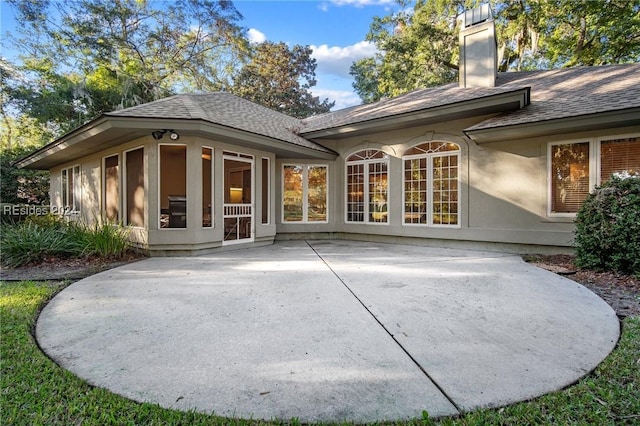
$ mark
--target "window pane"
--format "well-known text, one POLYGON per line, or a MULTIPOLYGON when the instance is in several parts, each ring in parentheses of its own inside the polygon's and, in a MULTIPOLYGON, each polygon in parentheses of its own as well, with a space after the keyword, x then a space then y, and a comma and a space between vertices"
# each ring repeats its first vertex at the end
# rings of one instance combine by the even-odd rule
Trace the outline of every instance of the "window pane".
POLYGON ((620 139, 605 141, 601 141, 601 183, 610 179, 612 175, 640 175, 640 138, 629 138, 625 139, 620 139))
POLYGON ((160 228, 187 228, 186 168, 187 163, 186 160, 187 151, 186 146, 160 145, 160 228))
POLYGON ((213 227, 212 204, 212 193, 213 187, 212 183, 213 175, 213 150, 210 148, 202 148, 201 158, 202 160, 202 227, 213 227))
POLYGON ((307 209, 308 221, 327 221, 327 166, 311 166, 308 170, 308 202, 307 209))
POLYGON ((144 227, 144 202, 145 198, 144 175, 144 161, 143 148, 140 148, 126 153, 126 180, 127 202, 127 224, 134 226, 144 227))
POLYGON ((589 192, 589 142, 571 144, 555 145, 551 147, 551 211, 555 213, 576 213, 589 192))
POLYGON ((427 224, 427 202, 426 179, 427 171, 425 159, 412 159, 404 161, 405 171, 405 206, 404 219, 405 223, 410 223, 427 224))
POLYGON ((364 164, 355 164, 347 166, 347 221, 354 222, 364 222, 364 164))
POLYGON ((261 224, 269 224, 270 200, 269 188, 270 186, 270 175, 269 158, 262 158, 262 208, 261 212, 262 218, 261 224))
POLYGON ((369 174, 368 173, 369 204, 369 221, 371 222, 386 223, 388 218, 387 203, 387 166, 386 162, 377 162, 368 164, 369 174))
POLYGON ((62 173, 62 204, 65 208, 69 206, 69 193, 68 191, 69 187, 68 170, 63 168, 62 173))
POLYGON ((104 202, 105 216, 106 220, 110 222, 117 222, 119 219, 119 206, 120 202, 119 185, 119 159, 117 155, 105 158, 105 168, 104 177, 105 181, 104 185, 105 189, 105 198, 104 202))
POLYGON ((296 222, 303 221, 303 170, 301 166, 295 165, 291 165, 283 167, 283 188, 284 192, 283 197, 283 220, 286 222, 296 222))
POLYGON ((448 155, 446 156, 433 158, 433 177, 434 181, 433 204, 433 224, 444 225, 458 225, 458 215, 457 194, 458 190, 457 171, 457 155, 448 155))

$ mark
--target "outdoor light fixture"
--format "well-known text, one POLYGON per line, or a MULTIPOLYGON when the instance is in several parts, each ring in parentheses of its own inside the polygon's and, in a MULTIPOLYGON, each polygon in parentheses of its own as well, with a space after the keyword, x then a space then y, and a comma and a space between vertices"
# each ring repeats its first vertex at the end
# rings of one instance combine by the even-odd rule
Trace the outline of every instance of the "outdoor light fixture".
POLYGON ((159 130, 151 132, 153 139, 158 140, 162 139, 165 133, 169 132, 169 136, 171 140, 175 141, 179 139, 179 137, 180 137, 178 133, 172 130, 162 129, 164 130, 159 130))

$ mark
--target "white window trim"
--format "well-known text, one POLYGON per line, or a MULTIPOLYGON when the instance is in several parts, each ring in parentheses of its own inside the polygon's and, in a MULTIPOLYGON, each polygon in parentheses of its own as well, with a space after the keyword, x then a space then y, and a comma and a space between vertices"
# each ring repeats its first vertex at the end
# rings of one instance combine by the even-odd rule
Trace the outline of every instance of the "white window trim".
POLYGON ((282 183, 281 187, 282 201, 281 224, 325 224, 329 223, 330 200, 329 193, 329 168, 328 164, 311 164, 289 163, 282 163, 282 183), (287 166, 296 167, 301 167, 303 171, 302 180, 303 187, 302 200, 302 205, 303 221, 285 221, 284 214, 284 189, 285 181, 284 177, 285 173, 285 169, 287 166), (308 170, 313 167, 324 167, 326 170, 326 183, 325 199, 327 212, 325 221, 308 221, 308 170))
POLYGON ((82 169, 80 164, 74 164, 74 165, 61 169, 60 175, 61 179, 61 205, 58 211, 65 215, 77 215, 81 212, 82 196, 82 169), (68 185, 69 180, 67 179, 66 188, 64 188, 65 184, 63 177, 65 171, 69 176, 69 172, 74 176, 73 183, 73 187, 69 189, 68 185), (73 205, 71 206, 67 205, 64 195, 65 195, 65 190, 68 195, 70 189, 73 196, 73 205), (77 168, 77 180, 74 172, 77 168))
POLYGON ((118 209, 118 216, 116 222, 119 223, 123 222, 122 215, 123 212, 121 207, 123 203, 122 190, 123 189, 122 182, 122 176, 124 169, 122 166, 122 159, 120 153, 116 153, 108 155, 102 157, 102 177, 101 175, 102 183, 102 188, 101 211, 106 221, 106 193, 107 189, 106 184, 106 158, 117 157, 118 161, 119 170, 118 177, 118 188, 119 192, 118 209))
MULTIPOLYGON (((200 225, 203 230, 207 230, 214 229, 216 221, 215 220, 215 151, 213 147, 202 145, 200 151, 201 156, 202 154, 202 149, 211 149, 211 212, 211 226, 207 227, 202 225, 203 219, 204 218, 200 217, 200 225)), ((200 175, 201 179, 204 172, 201 168, 201 173, 200 175)), ((187 165, 187 171, 188 169, 188 163, 187 165)), ((202 210, 205 208, 202 206, 202 210)))
MULTIPOLYGON (((461 148, 459 144, 455 143, 458 147, 458 151, 448 151, 407 155, 402 157, 402 173, 403 178, 402 187, 402 226, 412 227, 449 228, 447 229, 457 228, 461 228, 461 198, 460 194, 461 188, 460 170, 461 164, 461 148), (433 179, 427 178, 427 199, 426 203, 428 211, 426 224, 414 223, 406 223, 404 215, 404 206, 406 198, 406 189, 404 160, 427 158, 427 175, 432 177, 433 167, 432 159, 438 157, 450 157, 455 155, 457 157, 458 171, 457 175, 458 211, 458 224, 433 224, 433 179)), ((418 146, 423 144, 424 142, 414 146, 418 146)))
MULTIPOLYGON (((391 212, 389 195, 392 184, 392 177, 390 171, 390 167, 389 154, 381 149, 375 149, 376 151, 380 151, 386 154, 387 158, 381 159, 378 158, 361 160, 345 161, 344 175, 345 177, 344 190, 345 188, 344 199, 345 213, 344 217, 345 223, 356 224, 362 224, 378 226, 389 226, 391 219, 391 212), (369 221, 369 174, 367 165, 374 163, 384 163, 387 165, 387 222, 373 222, 369 221), (348 219, 349 215, 348 206, 348 165, 357 165, 362 163, 365 167, 363 176, 365 176, 363 200, 364 198, 364 221, 351 221, 348 219)), ((366 148, 356 150, 345 156, 347 158, 356 153, 367 149, 366 148)))
POLYGON ((582 143, 589 143, 589 191, 592 192, 596 186, 601 184, 601 160, 600 156, 601 142, 618 139, 635 138, 640 138, 640 134, 634 133, 630 134, 608 135, 596 137, 574 139, 550 142, 547 145, 547 165, 546 170, 547 192, 547 216, 551 218, 575 218, 578 213, 556 213, 551 211, 552 201, 552 182, 551 178, 552 166, 552 146, 582 143))
MULTIPOLYGON (((189 222, 188 218, 189 212, 189 198, 186 193, 188 186, 188 171, 189 167, 188 158, 188 146, 183 143, 159 143, 157 146, 158 151, 157 158, 158 169, 157 184, 157 229, 161 231, 186 231, 189 227, 189 222), (186 205, 187 212, 186 225, 184 228, 161 228, 161 194, 162 190, 161 185, 162 172, 161 167, 161 146, 181 146, 185 148, 186 161, 185 176, 185 197, 187 198, 186 205)), ((200 226, 202 229, 202 220, 200 220, 200 226)))
MULTIPOLYGON (((143 150, 143 176, 145 172, 144 170, 146 161, 144 145, 143 145, 123 151, 122 159, 123 157, 123 168, 122 177, 123 187, 122 206, 123 210, 122 213, 123 223, 128 226, 134 229, 144 229, 149 227, 148 218, 145 217, 145 226, 135 226, 128 223, 128 205, 127 201, 128 197, 127 188, 127 153, 141 149, 143 150)), ((148 208, 148 188, 145 187, 145 207, 148 208)))

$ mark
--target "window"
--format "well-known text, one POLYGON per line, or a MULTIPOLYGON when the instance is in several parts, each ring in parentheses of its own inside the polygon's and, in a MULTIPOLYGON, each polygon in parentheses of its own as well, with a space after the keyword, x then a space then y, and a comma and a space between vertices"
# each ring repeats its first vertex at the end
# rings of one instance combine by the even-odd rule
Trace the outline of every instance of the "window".
POLYGON ((404 224, 411 224, 433 226, 459 226, 459 175, 458 170, 460 149, 457 144, 446 142, 429 142, 414 147, 408 150, 403 158, 404 168, 404 224))
POLYGON ((202 226, 206 228, 213 226, 212 204, 213 196, 213 149, 203 146, 201 155, 202 163, 202 226))
POLYGON ((550 173, 549 180, 550 184, 549 193, 549 214, 557 216, 567 215, 572 216, 576 214, 582 203, 593 187, 609 179, 614 175, 626 176, 640 173, 640 137, 628 137, 624 138, 594 138, 580 141, 553 143, 549 144, 549 167, 550 173))
POLYGON ((327 183, 328 167, 325 165, 283 165, 283 222, 327 222, 328 218, 327 213, 327 183))
POLYGON ((77 213, 80 211, 81 187, 80 166, 74 166, 74 167, 63 169, 61 173, 62 175, 62 201, 63 207, 62 211, 66 213, 77 213))
POLYGON ((109 157, 104 158, 104 200, 103 204, 104 212, 104 216, 108 222, 118 222, 120 218, 120 183, 119 160, 119 155, 114 155, 109 157))
POLYGON ((375 223, 388 223, 388 154, 379 150, 367 149, 355 153, 349 156, 346 161, 346 185, 347 197, 346 222, 375 223))
POLYGON ((128 225, 139 227, 145 227, 145 221, 144 210, 145 196, 144 173, 144 151, 142 147, 134 150, 126 152, 125 156, 126 174, 126 221, 128 225))
POLYGON ((160 203, 160 228, 187 228, 187 207, 186 186, 187 148, 183 145, 159 145, 160 157, 159 155, 160 179, 159 197, 160 203))
POLYGON ((261 213, 262 219, 261 224, 269 224, 270 200, 269 192, 270 184, 270 163, 269 158, 262 158, 261 162, 262 172, 262 208, 261 213))

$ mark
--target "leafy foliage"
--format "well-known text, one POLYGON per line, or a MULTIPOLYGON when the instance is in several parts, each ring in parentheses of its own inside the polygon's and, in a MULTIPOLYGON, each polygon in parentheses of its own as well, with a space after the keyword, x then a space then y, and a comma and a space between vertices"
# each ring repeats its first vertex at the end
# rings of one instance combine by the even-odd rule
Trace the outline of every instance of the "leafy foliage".
POLYGON ((124 254, 129 245, 127 237, 128 231, 124 228, 105 223, 88 226, 71 221, 67 222, 58 216, 51 215, 40 217, 34 216, 21 223, 13 225, 4 225, 0 242, 1 262, 3 266, 16 267, 35 262, 40 262, 51 256, 65 258, 97 255, 104 257, 118 257, 124 254))
POLYGON ((62 131, 66 131, 101 113, 158 99, 172 93, 177 89, 204 90, 220 90, 228 87, 231 81, 231 73, 247 54, 248 44, 243 31, 238 25, 241 16, 230 1, 182 0, 163 2, 128 0, 81 0, 29 2, 10 0, 22 25, 19 36, 10 40, 22 53, 22 66, 16 67, 17 75, 6 87, 10 98, 17 108, 44 123, 54 122, 62 131))
POLYGON ((303 118, 320 113, 328 112, 335 103, 326 99, 322 101, 312 95, 309 90, 316 85, 315 74, 316 60, 311 57, 312 52, 309 47, 297 45, 290 49, 283 43, 263 42, 255 47, 255 51, 251 59, 240 71, 233 81, 232 93, 259 104, 295 117, 303 118))
MULTIPOLYGON (((494 12, 498 39, 499 71, 542 69, 569 66, 610 64, 640 61, 640 5, 638 1, 618 0, 604 1, 582 0, 490 0, 490 4, 494 12)), ((351 74, 354 78, 354 89, 364 102, 373 102, 385 97, 392 97, 419 88, 435 86, 454 81, 457 77, 459 21, 455 18, 465 10, 475 7, 483 1, 477 0, 396 0, 400 11, 392 11, 387 17, 375 17, 366 39, 376 44, 378 52, 374 58, 365 58, 352 64, 351 74)))
POLYGON ((49 172, 36 170, 18 169, 14 166, 14 162, 29 153, 32 149, 19 146, 9 149, 0 150, 0 202, 10 204, 18 204, 49 205, 49 172))
POLYGON ((576 219, 576 264, 581 267, 597 269, 604 269, 640 275, 640 176, 624 178, 614 177, 605 183, 588 196, 578 212, 576 219))

